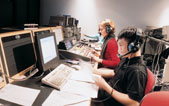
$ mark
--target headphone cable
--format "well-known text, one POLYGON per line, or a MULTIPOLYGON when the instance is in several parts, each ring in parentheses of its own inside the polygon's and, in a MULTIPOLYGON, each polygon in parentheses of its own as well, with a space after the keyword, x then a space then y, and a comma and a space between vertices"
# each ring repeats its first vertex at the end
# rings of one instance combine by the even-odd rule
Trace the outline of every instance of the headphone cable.
MULTIPOLYGON (((96 103, 101 102, 102 102, 106 101, 112 97, 112 95, 108 96, 107 98, 100 100, 94 100, 92 99, 93 102, 98 102, 96 103)), ((114 88, 120 80, 121 79, 117 80, 113 87, 112 88, 113 90, 114 88)))
MULTIPOLYGON (((68 104, 63 105, 65 106, 73 105, 83 102, 90 101, 90 100, 94 102, 102 102, 106 101, 112 97, 111 95, 106 98, 101 100, 99 100, 87 99, 76 102, 68 104)), ((121 79, 117 80, 113 87, 113 89, 116 85, 120 80, 121 79)))

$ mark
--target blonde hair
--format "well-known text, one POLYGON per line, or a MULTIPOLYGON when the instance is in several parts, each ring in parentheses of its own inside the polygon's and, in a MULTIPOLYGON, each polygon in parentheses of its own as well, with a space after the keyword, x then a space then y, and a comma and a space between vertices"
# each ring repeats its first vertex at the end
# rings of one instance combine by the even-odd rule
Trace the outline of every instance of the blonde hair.
POLYGON ((111 29, 112 27, 112 32, 115 33, 115 24, 112 20, 108 19, 106 19, 100 23, 101 26, 106 27, 108 25, 110 25, 111 29))

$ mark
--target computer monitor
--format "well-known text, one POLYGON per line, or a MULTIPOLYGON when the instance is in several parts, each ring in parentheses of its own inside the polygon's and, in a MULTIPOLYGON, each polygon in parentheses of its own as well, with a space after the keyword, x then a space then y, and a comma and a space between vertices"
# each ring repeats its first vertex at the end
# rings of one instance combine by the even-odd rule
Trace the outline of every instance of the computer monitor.
POLYGON ((69 16, 50 16, 49 22, 49 26, 65 26, 63 27, 67 26, 66 23, 67 25, 68 19, 69 16))
POLYGON ((58 46, 59 44, 59 42, 64 40, 63 29, 62 31, 62 26, 59 26, 55 27, 51 27, 51 32, 54 32, 55 34, 56 39, 57 43, 58 46))
MULTIPOLYGON (((35 50, 33 43, 33 39, 31 33, 31 31, 16 31, 18 32, 13 32, 0 34, 0 38, 1 48, 0 48, 2 67, 1 67, 4 73, 5 73, 9 76, 14 78, 18 78, 19 76, 23 75, 28 71, 32 70, 34 67, 36 63, 36 59, 35 50)), ((9 80, 8 78, 9 82, 11 82, 10 78, 9 80)))
POLYGON ((69 49, 72 47, 72 42, 70 40, 66 40, 68 41, 65 41, 66 48, 69 49))
POLYGON ((50 32, 50 27, 43 27, 45 28, 41 28, 32 30, 33 36, 35 36, 41 34, 50 33, 51 31, 50 32))
POLYGON ((72 17, 68 18, 68 26, 72 27, 76 25, 75 24, 76 19, 72 17))
POLYGON ((52 33, 40 34, 36 36, 35 37, 35 46, 38 60, 37 58, 37 66, 40 72, 43 72, 51 69, 51 70, 55 68, 58 65, 59 61, 59 57, 57 45, 55 35, 52 31, 52 33))

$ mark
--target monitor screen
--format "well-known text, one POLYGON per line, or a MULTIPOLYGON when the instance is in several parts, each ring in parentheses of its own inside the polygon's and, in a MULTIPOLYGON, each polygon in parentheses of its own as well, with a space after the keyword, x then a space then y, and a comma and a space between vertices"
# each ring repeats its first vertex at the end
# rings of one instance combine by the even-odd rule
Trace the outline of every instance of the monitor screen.
POLYGON ((57 44, 58 45, 60 41, 63 41, 64 39, 62 28, 60 27, 61 28, 56 28, 51 30, 55 33, 57 44))
POLYGON ((66 17, 64 16, 50 16, 49 25, 50 26, 65 26, 66 21, 66 17))
POLYGON ((42 55, 44 64, 45 64, 53 59, 57 56, 56 51, 56 46, 54 40, 54 36, 49 36, 51 37, 48 37, 40 39, 40 43, 42 51, 42 55))
POLYGON ((56 42, 55 34, 53 33, 48 33, 44 34, 40 34, 36 36, 35 37, 35 46, 37 54, 37 59, 38 57, 37 62, 38 64, 37 65, 39 69, 39 71, 44 72, 42 71, 47 71, 47 70, 55 68, 58 64, 59 59, 58 50, 56 42))
POLYGON ((6 64, 8 68, 9 75, 12 76, 19 73, 20 72, 25 70, 32 66, 36 63, 34 47, 32 41, 31 33, 29 32, 20 31, 16 33, 15 32, 8 34, 9 35, 5 37, 5 36, 1 38, 2 40, 3 47, 5 56, 4 55, 7 64, 6 64))
POLYGON ((67 49, 69 49, 73 46, 72 45, 71 41, 67 40, 65 43, 67 49))

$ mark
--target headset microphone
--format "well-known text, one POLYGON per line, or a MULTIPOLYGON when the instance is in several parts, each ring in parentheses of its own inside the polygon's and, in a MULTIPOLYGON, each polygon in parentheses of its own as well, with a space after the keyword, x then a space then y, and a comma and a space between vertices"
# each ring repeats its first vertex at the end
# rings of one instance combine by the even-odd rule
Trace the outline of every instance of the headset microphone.
POLYGON ((129 51, 125 54, 123 55, 118 54, 117 56, 120 58, 121 58, 133 52, 131 51, 133 50, 129 51))

